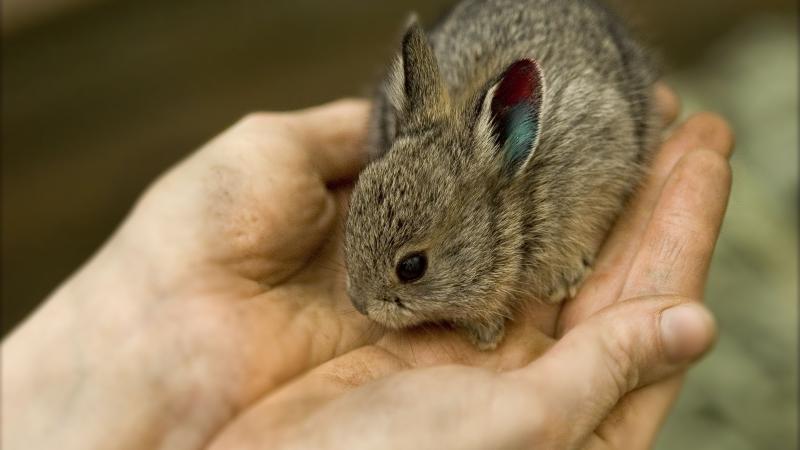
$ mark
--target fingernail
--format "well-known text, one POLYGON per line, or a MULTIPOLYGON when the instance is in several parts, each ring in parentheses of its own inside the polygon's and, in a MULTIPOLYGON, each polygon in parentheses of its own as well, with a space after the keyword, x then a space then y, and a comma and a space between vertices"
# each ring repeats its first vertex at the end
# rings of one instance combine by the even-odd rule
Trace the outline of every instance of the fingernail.
POLYGON ((713 345, 716 334, 716 327, 714 319, 704 306, 694 303, 686 303, 668 309, 662 312, 660 323, 662 341, 666 355, 670 362, 674 364, 694 361, 705 353, 713 345))

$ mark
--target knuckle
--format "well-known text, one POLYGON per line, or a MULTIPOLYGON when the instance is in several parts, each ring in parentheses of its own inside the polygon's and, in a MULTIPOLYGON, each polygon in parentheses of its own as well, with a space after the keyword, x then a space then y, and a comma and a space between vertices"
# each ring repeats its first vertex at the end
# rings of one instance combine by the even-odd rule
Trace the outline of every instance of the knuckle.
POLYGON ((250 131, 258 131, 271 130, 282 121, 280 113, 256 111, 245 114, 237 123, 237 128, 238 128, 250 131))
POLYGON ((717 113, 711 112, 700 112, 691 116, 687 122, 687 127, 695 132, 698 136, 701 143, 724 152, 724 156, 729 156, 733 146, 734 140, 733 132, 727 120, 717 113))
POLYGON ((725 176, 730 172, 730 166, 727 158, 714 151, 702 149, 691 152, 684 157, 680 164, 681 170, 689 171, 691 175, 700 177, 702 178, 725 176))
POLYGON ((665 119, 669 122, 675 119, 680 109, 680 101, 677 95, 667 84, 662 81, 657 83, 655 87, 655 94, 658 105, 659 112, 663 115, 665 119))
POLYGON ((726 119, 717 113, 708 111, 704 111, 693 114, 688 120, 687 123, 691 125, 699 131, 701 130, 706 132, 721 131, 729 131, 730 127, 726 119))
POLYGON ((626 393, 633 389, 639 382, 639 374, 633 356, 633 350, 630 344, 632 341, 629 330, 621 328, 616 328, 613 332, 602 335, 601 342, 604 352, 604 359, 607 373, 617 389, 616 396, 621 397, 626 393))
POLYGON ((697 150, 689 153, 681 159, 675 169, 675 176, 677 188, 687 192, 701 193, 707 195, 726 196, 725 191, 730 188, 732 180, 732 171, 729 162, 726 157, 714 151, 708 150, 697 150))
POLYGON ((247 113, 240 119, 238 123, 242 124, 253 125, 257 125, 269 120, 271 113, 259 111, 252 111, 247 113))
POLYGON ((361 110, 367 108, 370 103, 362 99, 355 98, 349 97, 351 98, 344 98, 336 100, 330 103, 331 107, 347 111, 352 110, 361 110))

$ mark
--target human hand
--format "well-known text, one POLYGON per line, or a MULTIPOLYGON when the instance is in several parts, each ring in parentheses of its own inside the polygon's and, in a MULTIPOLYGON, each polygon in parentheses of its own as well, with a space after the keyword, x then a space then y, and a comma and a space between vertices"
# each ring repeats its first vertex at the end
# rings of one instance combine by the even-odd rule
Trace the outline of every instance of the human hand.
POLYGON ((334 256, 337 250, 336 225, 346 199, 347 183, 361 168, 365 156, 361 142, 367 117, 367 102, 345 101, 298 113, 250 115, 165 175, 143 197, 130 216, 99 253, 2 344, 3 449, 201 448, 230 420, 251 403, 305 371, 365 343, 367 320, 352 312, 334 256))
MULTIPOLYGON (((375 343, 328 362, 256 404, 226 430, 211 448, 477 448, 649 448, 678 391, 680 375, 642 389, 637 388, 672 374, 679 374, 711 345, 714 335, 713 319, 694 301, 702 298, 707 271, 729 194, 730 172, 726 161, 733 142, 727 125, 714 115, 700 114, 681 126, 661 148, 648 182, 614 230, 598 260, 597 268, 574 301, 553 309, 533 303, 496 353, 479 353, 452 332, 430 329, 388 334, 375 343)), ((660 93, 667 119, 678 113, 675 98, 662 89, 660 93)))
MULTIPOLYGON (((26 403, 26 414, 4 415, 4 444, 28 448, 47 447, 54 442, 71 442, 74 449, 113 446, 120 448, 199 448, 228 426, 225 436, 233 436, 254 414, 232 421, 253 403, 275 397, 277 388, 314 367, 349 369, 341 374, 361 381, 411 365, 422 366, 457 361, 499 368, 520 367, 551 344, 546 339, 524 339, 534 327, 517 326, 520 332, 495 354, 475 354, 451 333, 418 331, 385 335, 353 312, 343 291, 342 269, 337 263, 338 239, 329 239, 347 190, 332 183, 350 178, 360 167, 362 155, 358 147, 365 110, 364 104, 340 104, 299 114, 255 116, 238 125, 167 175, 145 197, 128 221, 92 262, 53 296, 41 311, 4 343, 3 412, 26 403), (30 373, 42 359, 48 362, 39 373, 30 373), (122 407, 137 414, 116 414, 122 407), (78 426, 63 418, 81 420, 78 426)), ((552 314, 526 314, 542 330, 555 329, 552 314)), ((302 419, 304 410, 297 409, 296 419, 302 419)))

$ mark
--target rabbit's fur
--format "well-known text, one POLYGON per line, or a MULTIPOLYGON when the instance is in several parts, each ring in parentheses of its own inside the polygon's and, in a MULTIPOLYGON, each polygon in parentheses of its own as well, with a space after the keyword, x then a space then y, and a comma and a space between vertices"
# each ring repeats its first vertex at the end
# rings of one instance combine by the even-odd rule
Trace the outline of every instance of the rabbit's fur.
POLYGON ((532 297, 554 303, 574 294, 609 229, 639 181, 659 132, 652 95, 657 72, 647 53, 605 7, 592 0, 469 0, 459 3, 427 37, 414 19, 374 103, 370 144, 373 160, 360 176, 352 196, 344 239, 349 293, 356 308, 381 324, 394 328, 441 320, 461 326, 481 349, 492 349, 502 340, 505 323, 521 300, 532 297), (518 103, 518 83, 506 81, 516 70, 524 79, 538 94, 523 101, 531 114, 519 123, 536 132, 519 134, 532 141, 515 160, 507 153, 515 147, 498 135, 507 117, 497 115, 518 103), (398 279, 396 266, 408 253, 423 252, 429 264, 423 278, 406 284, 398 279), (494 98, 508 91, 509 106, 494 98), (512 68, 521 60, 524 71, 512 68))

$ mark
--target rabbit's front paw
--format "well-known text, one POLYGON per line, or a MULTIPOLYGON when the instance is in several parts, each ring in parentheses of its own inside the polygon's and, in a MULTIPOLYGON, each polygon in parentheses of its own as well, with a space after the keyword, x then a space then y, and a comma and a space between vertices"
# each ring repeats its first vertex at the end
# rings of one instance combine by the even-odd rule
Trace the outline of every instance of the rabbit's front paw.
POLYGON ((463 325, 464 330, 472 343, 481 351, 490 351, 495 349, 504 338, 505 330, 505 320, 501 319, 494 322, 484 323, 472 323, 463 325))
POLYGON ((562 301, 576 297, 579 289, 586 278, 591 274, 593 262, 591 258, 581 258, 580 262, 573 265, 573 268, 562 273, 560 280, 552 290, 548 294, 547 299, 549 303, 558 303, 562 301))

